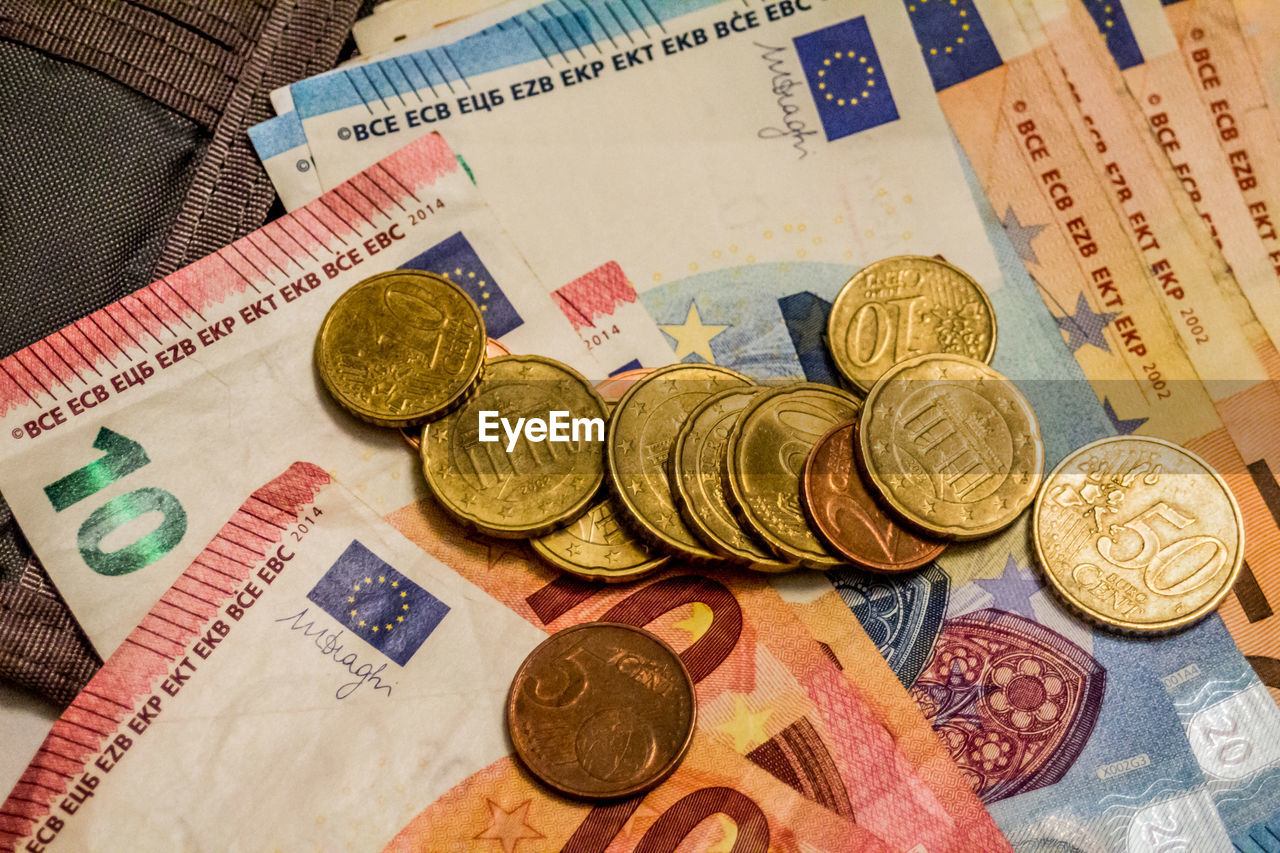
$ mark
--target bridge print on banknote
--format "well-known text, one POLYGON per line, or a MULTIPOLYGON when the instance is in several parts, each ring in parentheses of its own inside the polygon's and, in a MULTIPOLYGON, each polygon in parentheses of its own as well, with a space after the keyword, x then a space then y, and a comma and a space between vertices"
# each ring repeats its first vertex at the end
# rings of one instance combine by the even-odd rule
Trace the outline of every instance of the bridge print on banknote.
POLYGON ((794 43, 828 141, 834 141, 898 119, 899 115, 864 15, 796 37, 794 43))
POLYGON ((319 606, 345 627, 398 664, 403 667, 440 623, 450 608, 430 593, 397 571, 357 540, 353 540, 307 595, 308 599, 319 606))
POLYGON ((500 338, 524 322, 463 234, 458 232, 404 263, 404 268, 424 271, 445 277, 463 289, 481 308, 487 333, 490 338, 500 338))
POLYGON ((919 571, 890 579, 848 568, 839 568, 826 573, 833 586, 904 686, 911 688, 929 660, 935 643, 942 629, 948 601, 949 577, 935 564, 931 563, 919 571))
POLYGON ((1058 633, 1020 615, 987 608, 945 621, 931 659, 910 692, 982 800, 989 803, 1055 783, 1069 770, 1084 747, 1102 709, 1107 672, 1094 658, 1058 633))

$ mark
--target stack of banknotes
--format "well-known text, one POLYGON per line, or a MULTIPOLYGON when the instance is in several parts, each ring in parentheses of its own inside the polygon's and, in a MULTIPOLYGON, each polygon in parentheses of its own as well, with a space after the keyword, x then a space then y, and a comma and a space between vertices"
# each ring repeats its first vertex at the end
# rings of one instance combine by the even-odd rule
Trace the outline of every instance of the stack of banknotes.
MULTIPOLYGON (((106 666, 61 717, 0 810, 0 848, 38 851, 95 849, 760 850, 1277 851, 1280 843, 1280 568, 1280 387, 1280 9, 1266 0, 516 0, 450 23, 456 5, 394 0, 362 23, 360 60, 277 93, 278 117, 253 130, 253 141, 290 213, 220 251, 0 361, 0 489, 106 666), (1160 438, 1191 450, 1220 473, 1243 515, 1245 554, 1238 581, 1214 614, 1177 633, 1141 639, 1082 621, 1048 589, 1033 547, 1031 510, 991 537, 953 544, 915 571, 878 575, 849 566, 766 574, 676 560, 629 584, 599 584, 563 573, 523 541, 494 538, 461 525, 435 501, 402 434, 355 420, 327 394, 313 355, 321 320, 344 291, 375 274, 407 268, 450 278, 482 309, 487 336, 507 351, 556 359, 592 381, 674 363, 723 366, 752 379, 844 385, 825 336, 834 299, 859 269, 897 254, 944 258, 983 286, 1000 330, 990 365, 1015 384, 1038 418, 1046 472, 1085 443, 1116 434, 1160 438), (548 790, 513 757, 503 713, 516 669, 550 633, 595 620, 641 625, 679 652, 697 693, 695 729, 680 767, 647 794, 593 805, 548 790), (363 606, 406 614, 394 633, 359 632, 346 617, 363 606)), ((888 292, 875 318, 902 315, 888 292)))

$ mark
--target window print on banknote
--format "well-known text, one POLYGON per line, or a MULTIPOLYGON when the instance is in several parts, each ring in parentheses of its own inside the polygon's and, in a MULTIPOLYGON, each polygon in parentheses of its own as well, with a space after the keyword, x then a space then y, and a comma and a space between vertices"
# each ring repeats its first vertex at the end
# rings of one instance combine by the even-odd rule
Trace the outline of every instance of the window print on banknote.
POLYGON ((1086 744, 1101 711, 1106 683, 1106 671, 1092 656, 1056 632, 1018 614, 986 608, 945 622, 930 662, 910 692, 981 799, 989 803, 1056 783, 1071 768, 1086 744))
POLYGON ((401 574, 357 540, 353 541, 306 596, 344 626, 399 665, 403 667, 440 623, 450 608, 430 593, 401 574))
POLYGON ((972 0, 945 2, 941 0, 904 0, 936 92, 941 91, 999 66, 1003 63, 998 50, 972 0))
POLYGON ((1094 21, 1117 65, 1121 71, 1143 63, 1144 59, 1122 4, 1116 0, 1080 0, 1094 21))
POLYGON ((899 119, 899 114, 864 17, 860 16, 795 38, 794 43, 828 141, 833 141, 899 119))
POLYGON ((443 276, 461 287, 482 309, 487 335, 498 340, 524 322, 488 271, 465 236, 458 232, 403 264, 403 268, 419 270, 443 276))
POLYGON ((911 688, 929 660, 942 628, 948 602, 949 578, 936 564, 931 563, 920 571, 889 580, 856 570, 839 568, 827 573, 837 593, 867 634, 904 687, 911 688))

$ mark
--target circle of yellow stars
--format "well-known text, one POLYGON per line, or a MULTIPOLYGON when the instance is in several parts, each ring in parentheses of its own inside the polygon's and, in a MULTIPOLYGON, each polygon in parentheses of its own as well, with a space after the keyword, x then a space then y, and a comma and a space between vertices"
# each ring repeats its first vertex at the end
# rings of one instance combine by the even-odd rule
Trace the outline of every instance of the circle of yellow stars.
MULTIPOLYGON (((397 624, 402 623, 409 609, 409 603, 402 603, 401 608, 404 612, 397 616, 394 623, 389 622, 382 625, 366 626, 366 620, 360 619, 356 626, 361 628, 370 627, 372 632, 377 633, 380 629, 389 633, 397 624)), ((348 602, 354 604, 356 599, 354 593, 360 591, 362 587, 362 582, 356 582, 353 586, 353 594, 348 597, 348 602)), ((371 576, 366 576, 363 580, 363 587, 371 587, 375 584, 371 576)), ((349 611, 350 618, 354 620, 358 618, 358 608, 352 607, 349 611)), ((388 583, 385 576, 380 575, 377 579, 377 585, 383 585, 388 583)), ((393 580, 389 582, 390 588, 397 589, 399 585, 397 581, 393 580)), ((407 591, 399 591, 399 598, 407 598, 407 591)))
MULTIPOLYGON (((970 27, 970 23, 964 22, 960 26, 961 34, 957 36, 955 40, 957 45, 962 45, 965 41, 964 33, 969 31, 970 27)), ((958 17, 962 18, 966 18, 968 14, 967 10, 959 9, 957 13, 958 17)), ((917 4, 911 4, 907 6, 909 12, 915 12, 917 8, 917 4)), ((943 48, 943 53, 952 53, 953 47, 949 45, 943 48)), ((939 52, 938 48, 929 48, 930 55, 937 55, 939 52)), ((959 5, 959 0, 949 0, 949 4, 954 7, 959 5)), ((918 0, 919 5, 927 4, 931 0, 918 0)))
MULTIPOLYGON (((823 59, 823 64, 828 67, 832 65, 833 59, 838 61, 846 59, 850 61, 856 60, 865 66, 865 70, 868 77, 865 88, 860 92, 860 98, 864 99, 870 96, 870 88, 875 86, 875 81, 873 77, 875 70, 874 66, 867 64, 867 57, 857 55, 854 50, 846 51, 835 51, 832 58, 823 59)), ((835 100, 838 106, 857 105, 859 98, 855 97, 836 99, 831 92, 826 92, 825 100, 835 100)), ((818 78, 825 78, 827 68, 825 67, 817 71, 818 78)), ((818 84, 819 91, 827 88, 825 80, 821 80, 818 84)))
MULTIPOLYGON (((464 276, 461 268, 455 268, 452 275, 449 271, 442 272, 443 277, 452 281, 455 274, 461 280, 464 276)), ((481 289, 481 294, 482 300, 489 300, 490 294, 486 288, 487 282, 482 279, 478 281, 478 285, 481 289)), ((475 279, 476 275, 473 271, 469 271, 464 275, 468 279, 475 279)), ((482 303, 479 309, 483 312, 487 311, 487 305, 482 303)))

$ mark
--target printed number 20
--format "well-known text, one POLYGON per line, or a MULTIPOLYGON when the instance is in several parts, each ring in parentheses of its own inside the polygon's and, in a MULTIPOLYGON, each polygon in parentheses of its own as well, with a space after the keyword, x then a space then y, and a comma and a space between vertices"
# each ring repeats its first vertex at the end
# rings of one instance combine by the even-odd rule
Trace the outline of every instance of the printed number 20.
MULTIPOLYGON (((145 486, 113 498, 90 514, 78 531, 77 543, 80 554, 91 569, 102 575, 117 576, 131 573, 147 566, 164 556, 180 542, 188 527, 186 514, 178 499, 166 490, 145 486), (107 552, 101 549, 101 542, 116 529, 151 511, 159 511, 164 518, 157 527, 126 546, 107 552)), ((43 488, 55 511, 60 512, 105 488, 149 463, 149 458, 141 445, 103 426, 99 431, 92 446, 105 455, 43 488)))

